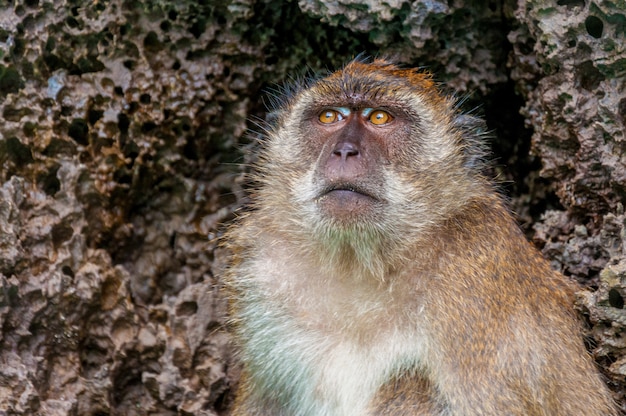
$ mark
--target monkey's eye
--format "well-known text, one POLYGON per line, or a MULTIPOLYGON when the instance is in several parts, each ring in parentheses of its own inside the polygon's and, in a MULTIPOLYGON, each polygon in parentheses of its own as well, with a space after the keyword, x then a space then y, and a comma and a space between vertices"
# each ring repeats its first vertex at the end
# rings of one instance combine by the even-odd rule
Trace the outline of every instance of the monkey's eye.
POLYGON ((381 110, 373 110, 369 115, 368 119, 372 124, 377 125, 383 125, 389 123, 393 118, 390 114, 385 111, 381 110))
POLYGON ((337 121, 343 120, 344 118, 343 114, 338 111, 331 109, 327 109, 321 112, 319 116, 319 121, 324 124, 328 124, 333 123, 337 121))

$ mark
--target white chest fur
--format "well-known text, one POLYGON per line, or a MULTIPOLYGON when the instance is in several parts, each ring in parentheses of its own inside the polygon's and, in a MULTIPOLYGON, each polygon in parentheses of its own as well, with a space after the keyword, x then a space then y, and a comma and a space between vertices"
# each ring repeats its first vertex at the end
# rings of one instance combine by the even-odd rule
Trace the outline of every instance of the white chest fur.
POLYGON ((318 414, 347 416, 367 415, 372 400, 381 386, 386 381, 392 378, 394 374, 415 366, 414 358, 422 355, 417 349, 421 348, 419 342, 410 342, 406 334, 394 333, 383 333, 378 341, 365 346, 343 343, 329 349, 326 357, 319 357, 319 362, 323 365, 317 380, 318 388, 323 391, 329 406, 328 412, 318 414))
MULTIPOLYGON (((240 328, 245 343, 243 347, 244 359, 250 363, 250 375, 256 386, 258 394, 269 397, 286 410, 285 415, 310 416, 361 416, 369 414, 371 402, 380 387, 397 373, 419 367, 420 358, 425 356, 427 347, 419 328, 419 312, 404 315, 399 323, 395 311, 389 311, 389 296, 374 298, 365 294, 346 291, 345 287, 329 285, 312 291, 310 284, 303 296, 297 296, 298 290, 284 276, 260 276, 256 273, 248 282, 246 289, 249 302, 243 300, 241 312, 244 324, 240 328), (271 287, 265 283, 272 282, 271 287)), ((253 268, 276 272, 276 264, 253 268)))

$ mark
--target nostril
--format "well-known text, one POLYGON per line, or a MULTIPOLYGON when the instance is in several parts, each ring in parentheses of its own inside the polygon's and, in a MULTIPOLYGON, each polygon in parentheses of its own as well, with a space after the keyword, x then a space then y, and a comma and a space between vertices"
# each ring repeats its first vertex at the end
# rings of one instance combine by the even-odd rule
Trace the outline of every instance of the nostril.
POLYGON ((342 161, 345 161, 348 157, 355 156, 359 155, 359 151, 355 145, 351 143, 347 142, 339 142, 335 147, 333 151, 334 154, 341 157, 342 161))

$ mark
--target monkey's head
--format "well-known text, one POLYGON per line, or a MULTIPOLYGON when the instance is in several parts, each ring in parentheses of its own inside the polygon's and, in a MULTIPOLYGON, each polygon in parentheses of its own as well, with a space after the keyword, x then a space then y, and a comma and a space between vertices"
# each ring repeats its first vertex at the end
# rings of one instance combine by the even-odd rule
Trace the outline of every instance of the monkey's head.
POLYGON ((399 245, 433 229, 467 202, 484 183, 475 165, 474 152, 476 140, 471 139, 471 131, 477 126, 475 118, 457 114, 454 102, 441 95, 429 75, 413 69, 401 69, 385 60, 374 60, 371 64, 357 60, 348 64, 344 69, 296 89, 277 111, 276 125, 269 131, 267 147, 261 159, 259 206, 268 208, 285 229, 292 229, 293 234, 328 248, 331 255, 350 248, 362 262, 377 262, 375 256, 387 256, 399 245))

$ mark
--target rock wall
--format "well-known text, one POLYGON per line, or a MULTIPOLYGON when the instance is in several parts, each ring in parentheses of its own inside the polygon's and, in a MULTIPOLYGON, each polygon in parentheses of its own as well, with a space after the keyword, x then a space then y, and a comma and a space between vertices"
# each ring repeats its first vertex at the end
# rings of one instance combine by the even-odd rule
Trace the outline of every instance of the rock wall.
POLYGON ((264 112, 268 92, 291 77, 336 67, 360 53, 393 55, 405 64, 427 67, 446 88, 468 96, 467 111, 478 105, 496 134, 493 143, 496 161, 494 170, 527 232, 558 268, 590 288, 580 293, 580 307, 591 323, 590 348, 607 373, 617 398, 623 401, 626 341, 621 334, 626 323, 623 307, 626 294, 624 129, 626 124, 626 5, 621 2, 562 1, 486 2, 470 7, 459 1, 298 1, 242 0, 216 1, 29 0, 0 2, 0 354, 0 415, 226 415, 237 373, 225 326, 226 304, 219 291, 224 255, 215 240, 245 198, 240 177, 254 143, 245 133, 264 112))
POLYGON ((540 1, 520 2, 514 16, 520 25, 507 36, 515 48, 510 57, 511 76, 526 101, 522 111, 528 126, 533 128, 532 150, 542 161, 541 176, 550 181, 561 204, 561 208, 547 210, 535 226, 535 241, 558 269, 597 290, 580 292, 580 306, 592 323, 591 342, 594 354, 607 372, 620 400, 624 403, 624 377, 626 373, 626 341, 623 334, 626 323, 626 313, 623 308, 626 294, 626 217, 623 212, 626 195, 626 2, 598 2, 577 0, 550 2, 540 1))

